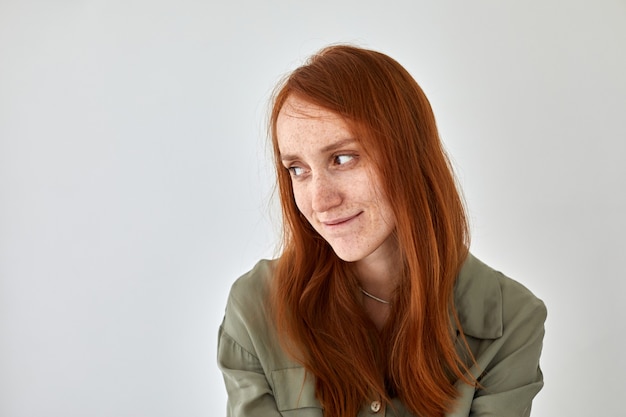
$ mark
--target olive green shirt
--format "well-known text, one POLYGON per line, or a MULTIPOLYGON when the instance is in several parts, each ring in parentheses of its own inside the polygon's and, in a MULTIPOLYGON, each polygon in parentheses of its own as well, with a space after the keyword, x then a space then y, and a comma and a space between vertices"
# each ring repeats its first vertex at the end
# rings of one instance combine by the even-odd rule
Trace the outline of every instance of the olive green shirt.
MULTIPOLYGON (((487 266, 470 254, 460 272, 455 285, 455 304, 461 325, 477 364, 470 369, 481 385, 477 387, 458 381, 456 385, 459 393, 455 409, 447 417, 474 416, 521 417, 530 415, 531 401, 543 386, 543 378, 539 365, 546 315, 545 305, 522 285, 487 266)), ((262 260, 250 271, 235 282, 231 290, 223 323, 219 330, 218 363, 223 374, 228 395, 227 417, 322 417, 324 412, 315 396, 313 377, 287 355, 281 347, 268 308, 268 289, 272 277, 273 261, 262 260)), ((358 416, 413 416, 397 397, 391 404, 365 402, 358 416)))

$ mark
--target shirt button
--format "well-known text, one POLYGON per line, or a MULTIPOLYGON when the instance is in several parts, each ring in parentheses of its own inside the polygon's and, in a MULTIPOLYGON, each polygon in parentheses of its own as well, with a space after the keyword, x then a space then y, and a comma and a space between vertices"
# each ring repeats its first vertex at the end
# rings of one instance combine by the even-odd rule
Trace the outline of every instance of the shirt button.
POLYGON ((380 411, 381 407, 381 402, 376 400, 377 401, 373 401, 370 406, 372 412, 377 413, 380 411))

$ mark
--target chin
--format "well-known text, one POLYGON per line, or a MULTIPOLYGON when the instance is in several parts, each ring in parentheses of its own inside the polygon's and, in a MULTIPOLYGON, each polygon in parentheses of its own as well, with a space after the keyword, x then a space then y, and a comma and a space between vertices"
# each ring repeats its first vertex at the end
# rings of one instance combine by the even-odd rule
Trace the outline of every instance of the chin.
POLYGON ((364 258, 366 256, 361 253, 350 250, 341 250, 341 248, 334 248, 333 246, 333 250, 336 255, 342 260, 346 262, 355 262, 360 260, 364 258))

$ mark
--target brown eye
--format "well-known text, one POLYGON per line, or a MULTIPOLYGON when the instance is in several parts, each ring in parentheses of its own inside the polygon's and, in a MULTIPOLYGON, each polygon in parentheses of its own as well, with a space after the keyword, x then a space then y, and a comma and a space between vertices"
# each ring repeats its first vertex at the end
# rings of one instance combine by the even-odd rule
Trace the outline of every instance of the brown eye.
POLYGON ((355 156, 351 155, 338 155, 334 157, 334 163, 338 165, 343 165, 353 160, 355 156))

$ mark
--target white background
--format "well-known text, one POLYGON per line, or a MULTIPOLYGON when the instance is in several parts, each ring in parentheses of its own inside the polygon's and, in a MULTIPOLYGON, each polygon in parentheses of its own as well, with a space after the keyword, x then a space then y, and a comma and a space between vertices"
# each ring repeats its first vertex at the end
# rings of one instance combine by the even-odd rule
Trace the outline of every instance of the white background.
POLYGON ((231 283, 260 258, 274 255, 278 215, 272 210, 271 174, 265 137, 266 103, 278 78, 327 43, 349 42, 386 52, 405 66, 421 84, 433 104, 443 139, 453 158, 471 212, 474 254, 525 284, 547 303, 549 312, 542 364, 547 384, 535 401, 533 416, 624 416, 626 362, 624 356, 626 228, 626 2, 622 0, 441 1, 195 1, 191 0, 37 1, 0 0, 0 417, 224 416, 226 396, 216 362, 216 336, 231 283))

